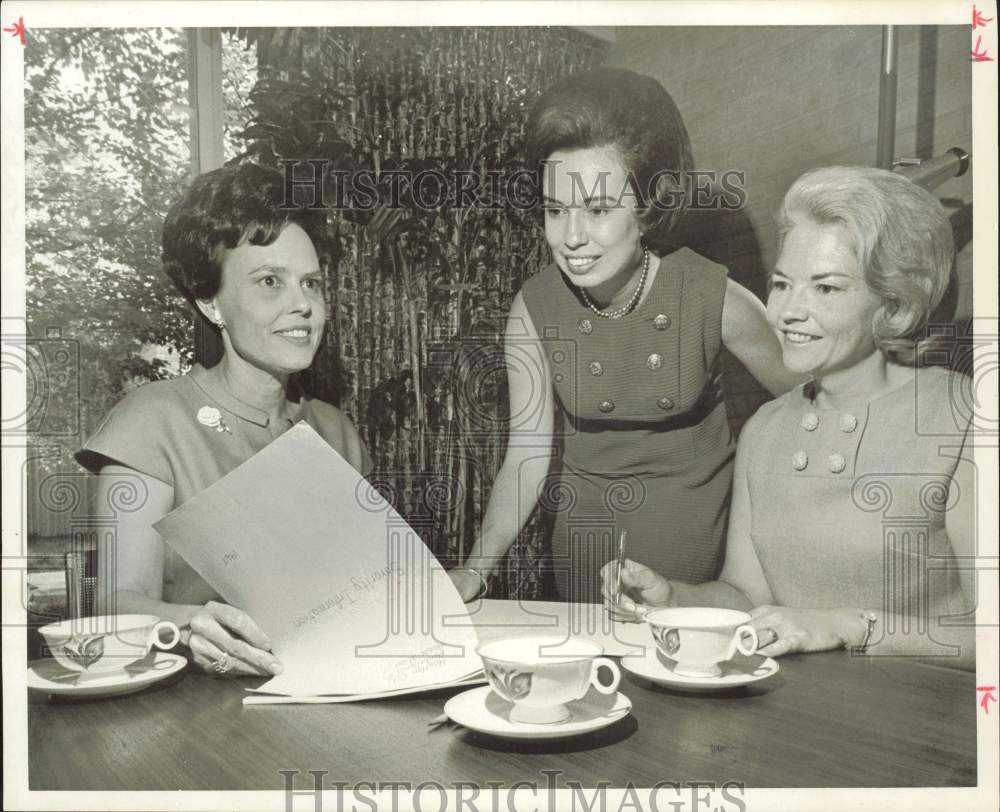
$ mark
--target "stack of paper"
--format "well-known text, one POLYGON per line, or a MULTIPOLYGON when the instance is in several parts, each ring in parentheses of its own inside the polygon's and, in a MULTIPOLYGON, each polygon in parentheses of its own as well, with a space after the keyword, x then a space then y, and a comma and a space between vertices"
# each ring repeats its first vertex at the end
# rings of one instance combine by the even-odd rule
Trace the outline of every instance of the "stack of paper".
POLYGON ((336 697, 341 701, 422 690, 476 678, 482 665, 475 652, 477 637, 462 600, 432 553, 389 503, 308 425, 301 422, 238 468, 164 517, 155 526, 162 536, 229 603, 246 611, 268 635, 285 671, 256 690, 291 697, 336 697))

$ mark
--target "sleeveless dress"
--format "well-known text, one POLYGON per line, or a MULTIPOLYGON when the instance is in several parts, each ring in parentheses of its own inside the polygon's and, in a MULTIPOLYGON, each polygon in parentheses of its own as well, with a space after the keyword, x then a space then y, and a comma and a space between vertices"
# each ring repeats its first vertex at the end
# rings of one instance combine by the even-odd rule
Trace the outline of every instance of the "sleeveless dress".
POLYGON ((951 487, 961 449, 970 441, 974 395, 970 378, 937 367, 918 368, 909 382, 871 401, 863 397, 839 410, 817 407, 808 383, 761 407, 743 429, 751 507, 751 533, 755 551, 777 604, 811 608, 857 606, 901 617, 921 631, 932 630, 941 618, 968 611, 958 577, 958 564, 946 527, 947 514, 964 515, 968 526, 973 524, 975 497, 951 487))
POLYGON ((569 602, 601 602, 600 567, 615 557, 620 530, 627 529, 626 555, 671 578, 692 583, 715 579, 721 569, 731 493, 734 446, 721 391, 721 320, 726 287, 726 269, 685 248, 663 257, 649 293, 636 309, 622 319, 605 319, 593 314, 554 263, 527 281, 521 292, 548 360, 563 430, 556 438, 560 453, 558 473, 543 489, 541 505, 556 514, 552 543, 552 564, 559 596, 569 602))
MULTIPOLYGON (((289 415, 272 421, 267 412, 233 396, 221 381, 219 366, 208 369, 196 364, 188 374, 169 380, 148 383, 129 393, 115 406, 75 456, 80 465, 97 474, 106 464, 122 465, 163 482, 173 488, 174 508, 225 476, 300 421, 308 422, 344 459, 363 475, 369 474, 373 465, 359 434, 345 414, 324 401, 304 398, 297 404, 289 403, 289 415)), ((163 600, 170 603, 200 604, 220 598, 213 588, 173 549, 165 545, 163 600)))

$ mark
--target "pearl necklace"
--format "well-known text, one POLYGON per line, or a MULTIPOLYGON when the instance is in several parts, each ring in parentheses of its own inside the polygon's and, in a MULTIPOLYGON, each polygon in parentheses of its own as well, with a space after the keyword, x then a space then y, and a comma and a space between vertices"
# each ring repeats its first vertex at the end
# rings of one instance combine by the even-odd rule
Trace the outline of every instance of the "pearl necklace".
POLYGON ((635 307, 645 287, 649 266, 649 250, 644 247, 643 263, 639 281, 632 295, 626 304, 614 310, 602 310, 597 307, 590 298, 585 288, 579 288, 584 300, 587 305, 597 316, 608 319, 618 319, 630 313, 635 307))

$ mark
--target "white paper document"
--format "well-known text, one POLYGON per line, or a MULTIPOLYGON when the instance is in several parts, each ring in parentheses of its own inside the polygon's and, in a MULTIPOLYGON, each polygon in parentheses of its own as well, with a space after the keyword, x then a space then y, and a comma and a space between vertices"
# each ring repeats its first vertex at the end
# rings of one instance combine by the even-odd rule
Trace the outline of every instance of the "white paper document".
POLYGON ((256 690, 291 696, 378 694, 463 680, 480 669, 474 626, 454 620, 466 615, 466 607, 433 554, 391 505, 307 424, 301 422, 232 472, 161 519, 155 526, 164 539, 229 603, 246 611, 268 635, 285 671, 256 690))

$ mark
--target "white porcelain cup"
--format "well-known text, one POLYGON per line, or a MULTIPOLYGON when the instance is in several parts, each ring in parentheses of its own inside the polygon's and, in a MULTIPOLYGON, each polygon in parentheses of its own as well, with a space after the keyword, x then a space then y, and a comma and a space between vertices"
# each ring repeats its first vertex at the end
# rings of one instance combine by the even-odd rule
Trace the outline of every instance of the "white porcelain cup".
POLYGON ((169 649, 180 640, 180 631, 174 623, 160 620, 154 615, 131 614, 77 618, 43 626, 39 630, 56 660, 65 668, 80 672, 80 680, 124 676, 126 667, 148 655, 152 648, 169 649), (167 639, 160 639, 163 632, 167 632, 167 639))
POLYGON ((661 653, 675 663, 674 672, 680 676, 709 677, 722 675, 719 663, 730 660, 737 652, 749 656, 755 652, 758 645, 757 632, 748 624, 751 618, 748 613, 734 610, 704 607, 661 608, 650 612, 643 619, 648 624, 657 647, 661 653))
POLYGON ((513 703, 510 721, 539 724, 551 724, 565 721, 572 714, 567 704, 586 695, 591 687, 603 694, 615 694, 621 677, 617 664, 604 656, 602 646, 584 639, 549 636, 538 636, 501 639, 482 644, 476 649, 483 662, 484 670, 493 691, 505 700, 513 703), (602 667, 611 672, 610 684, 603 684, 597 676, 602 667))

